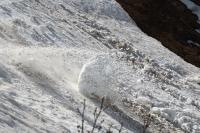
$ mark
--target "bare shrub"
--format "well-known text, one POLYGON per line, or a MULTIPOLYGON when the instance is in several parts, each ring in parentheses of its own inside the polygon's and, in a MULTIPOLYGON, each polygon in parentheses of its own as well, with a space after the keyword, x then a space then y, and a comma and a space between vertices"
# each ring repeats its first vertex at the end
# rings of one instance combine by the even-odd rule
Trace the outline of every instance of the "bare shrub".
MULTIPOLYGON (((102 128, 101 124, 102 126, 102 123, 103 125, 104 119, 100 121, 101 114, 104 111, 108 108, 108 106, 104 106, 105 99, 104 96, 101 100, 100 109, 99 107, 99 110, 97 106, 94 110, 93 117, 94 115, 93 125, 91 131, 85 131, 84 125, 85 121, 85 112, 86 106, 86 102, 85 98, 83 104, 83 108, 80 112, 80 109, 78 109, 78 112, 81 116, 81 125, 79 125, 77 126, 78 130, 79 133, 81 132, 82 133, 86 132, 89 133, 94 133, 95 130, 99 130, 97 131, 100 132, 102 128), (97 124, 99 120, 100 122, 98 123, 100 123, 98 126, 97 124)), ((109 127, 106 131, 106 133, 112 133, 112 130, 113 126, 111 123, 109 127)), ((123 124, 121 122, 120 128, 118 130, 119 133, 121 133, 123 128, 123 124)))

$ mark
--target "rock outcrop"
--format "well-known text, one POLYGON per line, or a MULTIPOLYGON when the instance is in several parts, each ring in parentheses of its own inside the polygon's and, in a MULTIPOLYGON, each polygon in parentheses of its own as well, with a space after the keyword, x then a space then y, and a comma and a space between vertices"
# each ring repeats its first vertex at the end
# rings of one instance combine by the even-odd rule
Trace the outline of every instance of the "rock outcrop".
MULTIPOLYGON (((189 10, 181 1, 177 0, 122 0, 117 0, 121 5, 129 14, 143 31, 149 35, 161 41, 164 46, 175 53, 180 56, 186 61, 200 67, 200 46, 197 45, 200 44, 200 33, 197 32, 196 29, 200 29, 200 24, 197 23, 198 17, 189 10)), ((198 5, 200 4, 200 0, 193 0, 198 5)))

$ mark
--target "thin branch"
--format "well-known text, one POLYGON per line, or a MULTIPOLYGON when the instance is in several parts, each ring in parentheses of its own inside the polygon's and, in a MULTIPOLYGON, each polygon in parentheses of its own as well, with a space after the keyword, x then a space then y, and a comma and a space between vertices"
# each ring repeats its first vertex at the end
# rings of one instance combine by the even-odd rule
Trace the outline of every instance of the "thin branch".
POLYGON ((121 123, 119 131, 119 133, 121 133, 123 128, 123 123, 121 123))
POLYGON ((84 117, 86 105, 86 100, 84 98, 83 109, 83 110, 81 114, 82 120, 81 133, 84 133, 84 124, 85 118, 84 117))
POLYGON ((111 133, 111 129, 113 128, 113 124, 110 124, 109 128, 107 132, 107 133, 111 133))
POLYGON ((100 116, 100 115, 102 112, 104 108, 103 106, 105 98, 104 100, 104 97, 103 97, 101 102, 101 106, 100 107, 99 112, 97 112, 97 109, 94 114, 95 114, 94 119, 93 127, 91 133, 94 133, 95 127, 96 129, 97 122, 100 116))
POLYGON ((152 121, 152 118, 150 114, 149 114, 145 116, 144 117, 144 122, 143 133, 145 133, 148 128, 150 125, 152 121))

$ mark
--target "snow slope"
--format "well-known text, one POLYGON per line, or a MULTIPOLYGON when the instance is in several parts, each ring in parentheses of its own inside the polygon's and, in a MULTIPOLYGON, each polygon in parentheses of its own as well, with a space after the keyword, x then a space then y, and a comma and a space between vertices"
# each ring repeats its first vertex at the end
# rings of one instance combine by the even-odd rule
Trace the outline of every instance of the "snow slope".
POLYGON ((200 131, 200 101, 199 97, 200 93, 200 70, 182 60, 182 59, 163 47, 159 42, 143 33, 141 31, 117 3, 113 0, 55 0, 2 0, 0 3, 0 107, 0 132, 4 133, 21 132, 54 132, 58 133, 67 132, 77 133, 77 125, 81 125, 81 117, 77 109, 82 109, 82 103, 84 99, 87 99, 85 130, 91 130, 93 122, 93 113, 95 108, 98 104, 95 101, 103 96, 106 97, 106 101, 110 106, 106 111, 102 113, 101 119, 105 120, 102 126, 101 132, 106 132, 110 125, 113 124, 113 132, 118 132, 121 121, 124 125, 123 132, 141 132, 143 127, 143 119, 146 113, 151 113, 154 119, 149 129, 150 132, 163 132, 167 131, 172 132, 182 132, 186 131, 195 133, 200 131))

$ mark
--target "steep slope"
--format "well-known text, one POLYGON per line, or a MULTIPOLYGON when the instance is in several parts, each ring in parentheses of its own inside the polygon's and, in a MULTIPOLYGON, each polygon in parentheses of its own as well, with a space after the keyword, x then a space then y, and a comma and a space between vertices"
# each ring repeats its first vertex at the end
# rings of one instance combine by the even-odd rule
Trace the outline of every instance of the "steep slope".
POLYGON ((164 46, 178 55, 188 62, 200 67, 200 33, 197 31, 200 29, 200 25, 198 22, 198 16, 191 11, 184 3, 190 3, 189 6, 193 8, 194 12, 198 12, 198 9, 192 5, 191 6, 192 1, 190 0, 147 0, 117 0, 122 6, 129 14, 143 31, 149 35, 161 41, 164 46))
POLYGON ((93 114, 96 106, 99 106, 98 101, 102 96, 106 98, 106 104, 110 105, 106 111, 102 113, 100 121, 104 119, 102 126, 101 132, 106 132, 112 123, 113 127, 113 132, 118 132, 120 127, 120 123, 124 123, 123 132, 133 132, 140 133, 143 129, 143 119, 150 113, 153 119, 149 129, 150 132, 181 132, 188 131, 199 132, 200 108, 199 100, 200 76, 199 78, 200 70, 192 65, 187 63, 177 56, 163 47, 159 42, 143 33, 135 24, 123 9, 113 0, 108 1, 104 0, 85 1, 79 0, 12 0, 4 0, 0 2, 0 115, 0 132, 18 132, 22 133, 31 132, 54 132, 58 133, 67 132, 77 133, 77 126, 81 124, 81 116, 78 109, 82 109, 84 99, 86 99, 87 106, 85 112, 85 130, 91 130, 93 123, 93 114))

